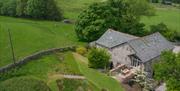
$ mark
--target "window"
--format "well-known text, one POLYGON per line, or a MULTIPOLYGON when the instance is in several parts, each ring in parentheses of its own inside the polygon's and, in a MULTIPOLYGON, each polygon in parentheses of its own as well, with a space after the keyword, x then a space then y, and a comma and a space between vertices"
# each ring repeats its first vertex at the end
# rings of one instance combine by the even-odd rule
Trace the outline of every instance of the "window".
POLYGON ((131 65, 136 67, 137 66, 141 65, 140 64, 139 60, 137 58, 133 57, 131 57, 131 65))

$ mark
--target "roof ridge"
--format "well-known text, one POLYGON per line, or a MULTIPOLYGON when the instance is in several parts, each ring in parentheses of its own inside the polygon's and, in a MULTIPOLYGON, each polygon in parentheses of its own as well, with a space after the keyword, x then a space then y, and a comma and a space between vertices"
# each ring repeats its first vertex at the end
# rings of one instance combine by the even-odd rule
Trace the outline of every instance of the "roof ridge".
POLYGON ((113 29, 110 28, 106 31, 112 31, 122 34, 133 37, 139 38, 139 37, 126 33, 125 33, 118 31, 117 31, 113 29))
POLYGON ((139 39, 144 40, 146 39, 143 39, 153 35, 158 34, 162 36, 161 33, 157 32, 153 33, 142 37, 139 37, 135 39, 129 41, 129 42, 137 40, 141 40, 139 39))

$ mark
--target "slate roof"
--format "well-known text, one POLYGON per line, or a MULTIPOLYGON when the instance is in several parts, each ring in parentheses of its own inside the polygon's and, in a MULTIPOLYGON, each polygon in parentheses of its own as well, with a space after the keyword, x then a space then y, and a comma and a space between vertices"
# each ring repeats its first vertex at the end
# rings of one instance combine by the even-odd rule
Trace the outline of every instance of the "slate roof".
POLYGON ((168 41, 159 33, 156 33, 140 38, 130 41, 128 43, 135 51, 136 52, 136 56, 140 58, 142 62, 146 62, 151 60, 152 59, 157 57, 160 56, 161 52, 166 50, 170 50, 174 48, 174 46, 168 41))
POLYGON ((134 39, 139 38, 128 34, 123 33, 110 29, 109 29, 95 42, 98 44, 108 48, 112 48, 119 45, 134 39))

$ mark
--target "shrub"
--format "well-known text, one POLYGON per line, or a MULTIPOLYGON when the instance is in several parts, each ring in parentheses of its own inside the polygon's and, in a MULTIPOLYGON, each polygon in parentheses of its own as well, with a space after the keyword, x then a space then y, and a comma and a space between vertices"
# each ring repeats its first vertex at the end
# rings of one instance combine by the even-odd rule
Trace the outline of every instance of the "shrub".
POLYGON ((92 48, 94 49, 91 49, 88 55, 89 65, 90 67, 95 68, 107 68, 108 67, 110 62, 109 63, 110 57, 110 55, 106 50, 102 49, 92 48))
POLYGON ((19 78, 15 78, 9 79, 1 83, 0 84, 1 91, 50 91, 49 87, 42 81, 40 81, 36 79, 28 77, 17 77, 19 78))
POLYGON ((87 53, 87 49, 84 47, 77 47, 76 50, 77 53, 83 55, 85 55, 87 53))

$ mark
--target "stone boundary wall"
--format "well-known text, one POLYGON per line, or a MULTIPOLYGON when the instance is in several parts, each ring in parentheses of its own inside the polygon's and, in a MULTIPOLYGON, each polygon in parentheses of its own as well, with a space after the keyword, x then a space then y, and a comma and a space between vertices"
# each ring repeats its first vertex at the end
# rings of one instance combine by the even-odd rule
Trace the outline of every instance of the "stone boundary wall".
POLYGON ((22 59, 18 60, 15 64, 13 63, 12 63, 0 68, 0 73, 4 73, 10 70, 15 67, 21 66, 29 62, 35 60, 33 59, 37 59, 45 55, 52 54, 50 53, 57 52, 61 52, 70 51, 74 51, 75 50, 75 46, 71 46, 71 47, 57 48, 56 48, 45 50, 40 51, 33 54, 25 57, 22 59))

